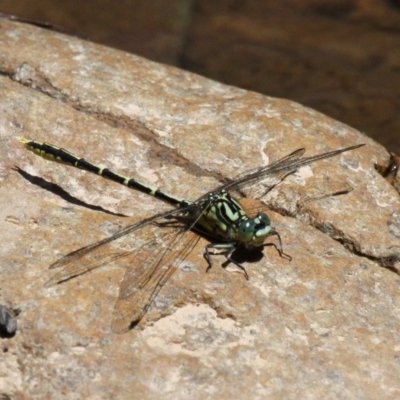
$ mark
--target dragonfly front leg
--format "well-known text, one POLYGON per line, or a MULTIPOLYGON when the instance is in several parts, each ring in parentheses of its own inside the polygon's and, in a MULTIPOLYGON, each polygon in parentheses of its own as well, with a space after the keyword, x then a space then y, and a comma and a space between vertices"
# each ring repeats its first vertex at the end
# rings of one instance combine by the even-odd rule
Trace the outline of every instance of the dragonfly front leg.
POLYGON ((263 247, 268 246, 274 246, 278 252, 280 256, 280 257, 285 258, 290 261, 292 261, 292 257, 288 254, 283 251, 283 247, 281 238, 279 234, 275 229, 271 229, 269 236, 273 236, 271 235, 277 236, 279 244, 279 248, 275 243, 265 243, 264 242, 263 247))

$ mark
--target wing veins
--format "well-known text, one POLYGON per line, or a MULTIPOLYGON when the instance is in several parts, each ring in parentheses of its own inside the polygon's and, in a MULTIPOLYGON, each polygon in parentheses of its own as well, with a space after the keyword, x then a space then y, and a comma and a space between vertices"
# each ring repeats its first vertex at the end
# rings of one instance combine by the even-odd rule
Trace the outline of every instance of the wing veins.
POLYGON ((154 222, 159 219, 165 218, 173 215, 174 214, 184 212, 185 209, 174 209, 166 212, 160 213, 148 218, 135 223, 124 228, 119 231, 115 234, 111 236, 76 250, 66 255, 52 264, 50 265, 49 269, 54 269, 66 266, 85 256, 87 254, 95 250, 100 247, 112 242, 134 231, 142 228, 154 222))
MULTIPOLYGON (((255 182, 263 180, 263 178, 275 176, 280 177, 283 179, 288 175, 292 174, 299 168, 319 160, 321 160, 335 156, 341 153, 355 149, 365 145, 363 144, 356 145, 313 156, 301 158, 305 154, 305 149, 303 148, 298 149, 286 156, 266 166, 250 170, 242 174, 237 178, 222 184, 213 191, 211 193, 217 194, 223 190, 238 190, 250 185, 255 182)), ((208 197, 209 193, 199 198, 200 200, 208 197)), ((266 192, 270 191, 267 187, 266 192)), ((272 187, 276 185, 277 184, 271 185, 272 187)))
MULTIPOLYGON (((199 236, 194 235, 191 231, 186 230, 174 235, 160 256, 160 251, 153 253, 146 267, 146 273, 139 276, 134 275, 137 268, 131 270, 127 271, 120 285, 120 293, 114 308, 114 315, 112 323, 113 332, 122 333, 130 329, 131 325, 141 319, 162 288, 191 252, 199 240, 199 236)), ((138 268, 140 270, 144 266, 138 268)))

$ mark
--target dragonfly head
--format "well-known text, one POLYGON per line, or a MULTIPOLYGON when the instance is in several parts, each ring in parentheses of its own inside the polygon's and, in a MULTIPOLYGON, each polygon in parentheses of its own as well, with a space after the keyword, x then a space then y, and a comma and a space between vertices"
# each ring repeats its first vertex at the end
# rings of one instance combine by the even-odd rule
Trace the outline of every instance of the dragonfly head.
POLYGON ((239 242, 243 244, 247 247, 257 247, 262 246, 265 239, 270 233, 272 228, 270 218, 264 213, 258 213, 255 218, 249 218, 243 219, 240 223, 238 227, 238 234, 237 238, 239 242))

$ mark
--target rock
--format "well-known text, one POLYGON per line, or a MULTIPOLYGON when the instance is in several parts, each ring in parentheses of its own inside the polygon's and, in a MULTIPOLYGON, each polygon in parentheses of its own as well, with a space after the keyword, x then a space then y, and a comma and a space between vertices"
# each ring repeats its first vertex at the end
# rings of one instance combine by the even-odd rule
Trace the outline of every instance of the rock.
POLYGON ((377 171, 382 174, 382 175, 400 194, 400 157, 393 153, 390 153, 390 161, 388 165, 376 165, 377 171))
POLYGON ((6 306, 2 305, 0 305, 0 335, 2 336, 6 336, 6 337, 14 335, 17 329, 17 322, 12 316, 10 311, 6 306))
MULTIPOLYGON (((318 398, 328 392, 334 397, 356 398, 400 395, 398 345, 400 337, 399 300, 400 204, 397 191, 375 169, 375 164, 388 165, 390 157, 386 150, 350 127, 291 101, 271 98, 211 81, 202 77, 78 39, 0 19, 1 163, 1 295, 5 302, 21 309, 18 334, 4 341, 8 349, 3 355, 1 391, 10 396, 46 398, 90 398, 153 398, 187 398, 187 393, 195 393, 194 397, 245 398, 318 398), (114 263, 51 288, 43 286, 54 273, 47 266, 65 254, 115 233, 120 228, 169 208, 155 199, 92 175, 38 158, 25 150, 17 140, 25 137, 49 142, 181 197, 193 200, 215 187, 220 181, 275 160, 302 146, 311 155, 364 142, 367 146, 299 170, 262 199, 292 261, 280 257, 272 245, 267 247, 257 261, 243 261, 250 278, 221 268, 224 259, 215 256, 213 268, 206 273, 207 265, 203 257, 206 240, 201 238, 183 264, 162 289, 138 326, 124 335, 114 335, 109 326, 123 272, 138 263, 133 254, 130 263, 114 263), (326 187, 353 187, 351 193, 303 203, 308 194, 323 193, 326 187)), ((141 240, 139 235, 131 236, 125 245, 141 240)), ((247 207, 261 206, 248 200, 247 207)))

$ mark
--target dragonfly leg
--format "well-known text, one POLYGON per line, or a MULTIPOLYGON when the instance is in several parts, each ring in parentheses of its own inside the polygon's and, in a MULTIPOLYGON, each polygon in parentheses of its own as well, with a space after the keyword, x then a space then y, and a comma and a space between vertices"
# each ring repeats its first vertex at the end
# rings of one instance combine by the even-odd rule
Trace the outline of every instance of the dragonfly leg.
POLYGON ((227 262, 225 266, 230 262, 236 265, 240 269, 242 270, 247 280, 249 280, 249 277, 245 268, 238 262, 231 258, 232 253, 237 249, 237 243, 219 243, 215 244, 210 242, 205 248, 204 257, 208 263, 207 272, 212 268, 212 261, 211 256, 216 254, 222 255, 226 258, 227 262), (220 253, 216 253, 210 252, 210 249, 218 249, 225 250, 220 253))
POLYGON ((279 248, 276 244, 272 243, 266 243, 262 245, 265 246, 271 246, 275 247, 278 252, 280 256, 280 257, 285 258, 290 261, 292 260, 292 257, 288 254, 283 251, 283 247, 281 238, 279 234, 276 230, 272 229, 269 235, 270 236, 275 235, 273 236, 277 236, 279 244, 279 248))

